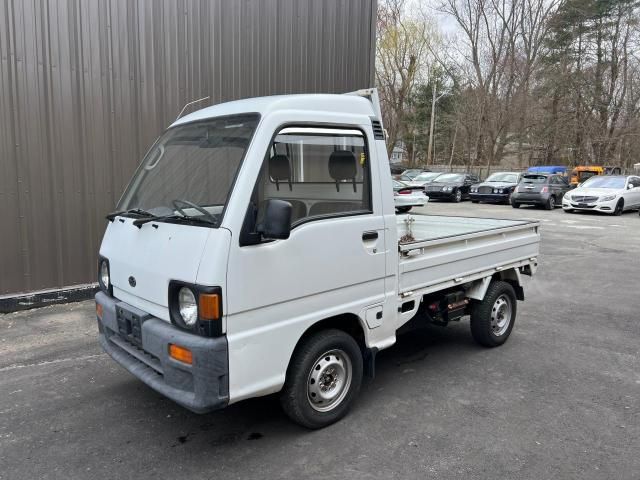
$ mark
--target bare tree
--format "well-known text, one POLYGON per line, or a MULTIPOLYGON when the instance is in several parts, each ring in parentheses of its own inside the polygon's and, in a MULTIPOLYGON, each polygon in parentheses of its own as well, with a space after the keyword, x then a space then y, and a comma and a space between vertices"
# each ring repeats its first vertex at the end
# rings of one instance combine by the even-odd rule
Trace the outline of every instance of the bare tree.
POLYGON ((407 106, 407 102, 415 86, 421 71, 425 66, 428 53, 428 45, 434 35, 428 24, 411 17, 406 13, 405 0, 386 0, 380 2, 378 10, 376 56, 376 81, 381 100, 384 123, 388 133, 387 151, 390 155, 403 132, 404 122, 407 106))

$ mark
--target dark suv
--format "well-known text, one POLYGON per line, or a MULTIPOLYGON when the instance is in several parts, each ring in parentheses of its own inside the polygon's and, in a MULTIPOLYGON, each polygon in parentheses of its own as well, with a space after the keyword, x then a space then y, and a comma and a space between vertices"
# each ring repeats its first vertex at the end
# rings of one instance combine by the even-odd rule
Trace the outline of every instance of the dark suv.
POLYGON ((522 204, 542 206, 549 210, 553 210, 557 206, 561 206, 564 194, 571 189, 567 179, 560 175, 539 173, 541 174, 525 174, 511 196, 511 203, 514 208, 519 208, 522 204))

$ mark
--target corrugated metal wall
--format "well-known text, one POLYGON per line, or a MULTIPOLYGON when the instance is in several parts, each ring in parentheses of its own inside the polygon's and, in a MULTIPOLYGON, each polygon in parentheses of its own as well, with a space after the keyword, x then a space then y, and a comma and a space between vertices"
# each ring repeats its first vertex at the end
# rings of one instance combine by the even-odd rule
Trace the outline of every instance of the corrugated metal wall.
POLYGON ((186 102, 209 95, 212 103, 246 97, 279 93, 314 92, 344 92, 373 85, 374 0, 2 0, 0 10, 0 295, 94 282, 97 250, 105 225, 104 215, 113 209, 132 172, 150 144, 173 119, 186 102))

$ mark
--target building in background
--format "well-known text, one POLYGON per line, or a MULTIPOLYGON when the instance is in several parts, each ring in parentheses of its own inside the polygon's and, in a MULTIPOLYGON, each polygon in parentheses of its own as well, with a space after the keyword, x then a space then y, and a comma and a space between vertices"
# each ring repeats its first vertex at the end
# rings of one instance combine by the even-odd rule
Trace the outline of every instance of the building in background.
POLYGON ((0 266, 0 311, 23 293, 55 290, 54 298, 66 295, 59 290, 79 291, 95 281, 97 253, 106 222, 103 215, 113 210, 130 176, 152 142, 169 125, 187 102, 209 95, 210 100, 195 107, 253 96, 308 92, 344 92, 373 86, 376 0, 184 0, 106 0, 28 1, 8 0, 0 10, 0 266))

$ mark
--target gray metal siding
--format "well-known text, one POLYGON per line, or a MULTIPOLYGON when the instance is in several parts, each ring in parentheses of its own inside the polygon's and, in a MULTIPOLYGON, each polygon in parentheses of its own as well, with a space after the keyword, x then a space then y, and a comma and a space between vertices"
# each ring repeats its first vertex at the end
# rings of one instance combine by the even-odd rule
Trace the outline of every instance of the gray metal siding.
POLYGON ((148 147, 188 101, 210 95, 212 103, 268 94, 310 92, 344 92, 373 85, 373 52, 376 0, 4 0, 0 7, 0 295, 94 282, 97 250, 105 227, 104 215, 114 207, 129 178, 148 147))

